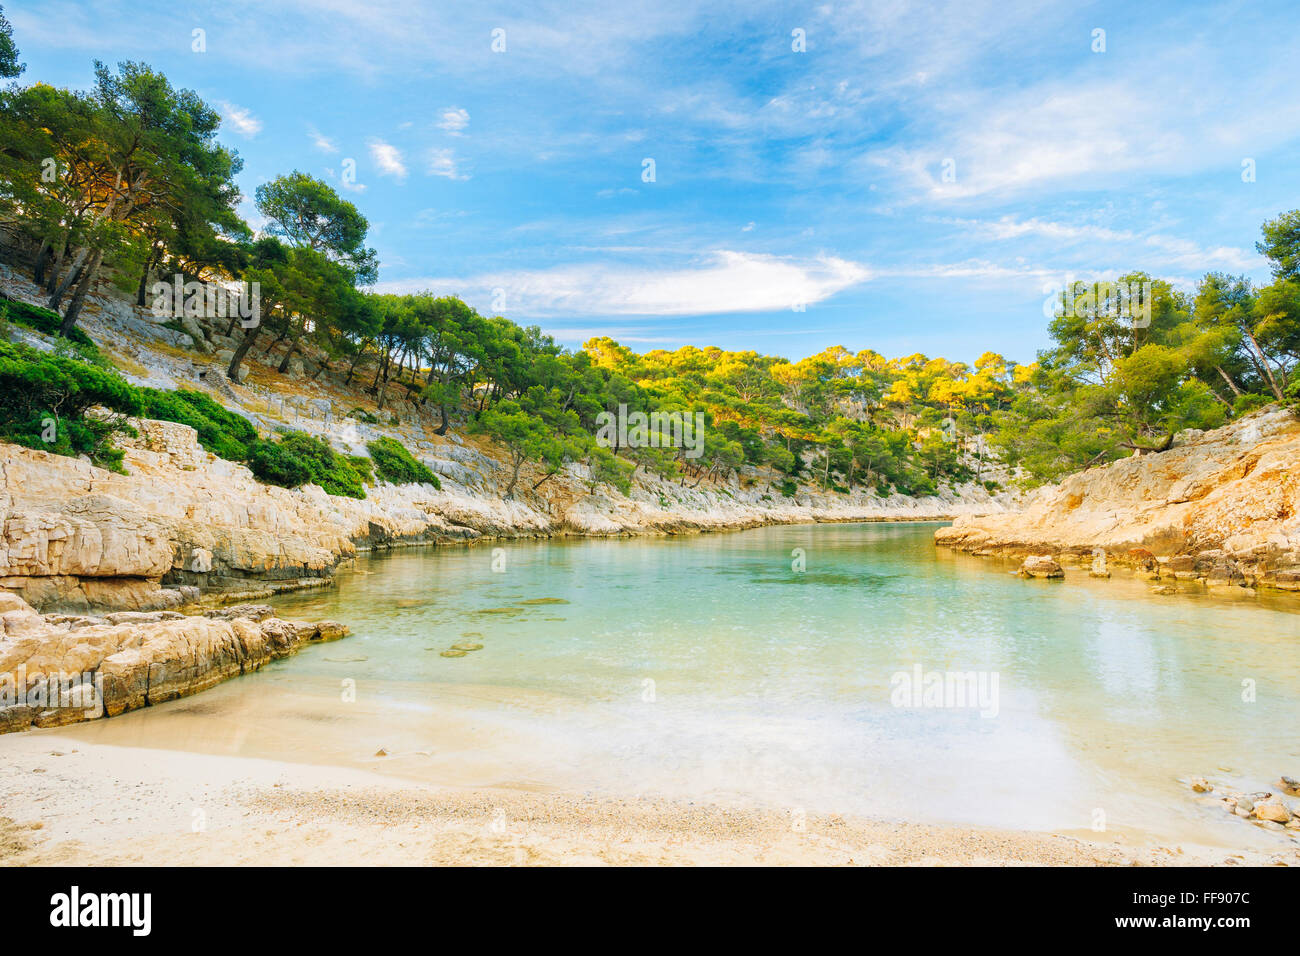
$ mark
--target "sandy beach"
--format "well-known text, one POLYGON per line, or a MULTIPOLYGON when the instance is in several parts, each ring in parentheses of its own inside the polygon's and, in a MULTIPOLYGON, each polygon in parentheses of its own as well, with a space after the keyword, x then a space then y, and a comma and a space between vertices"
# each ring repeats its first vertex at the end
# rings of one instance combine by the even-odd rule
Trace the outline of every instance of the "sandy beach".
POLYGON ((1095 842, 1065 835, 926 825, 809 814, 802 824, 774 811, 649 800, 622 801, 569 793, 536 793, 501 789, 457 790, 420 786, 355 769, 91 744, 48 731, 9 736, 2 744, 9 771, 0 783, 0 865, 946 865, 1258 865, 1300 862, 1295 850, 1273 856, 1205 847, 1128 845, 1116 834, 1095 842))

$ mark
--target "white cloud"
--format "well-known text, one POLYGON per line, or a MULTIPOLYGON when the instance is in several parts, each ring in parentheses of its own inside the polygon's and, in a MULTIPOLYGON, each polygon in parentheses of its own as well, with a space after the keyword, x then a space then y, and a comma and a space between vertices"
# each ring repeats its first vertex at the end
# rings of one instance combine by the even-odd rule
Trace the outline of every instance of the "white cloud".
POLYGON ((390 176, 400 181, 405 179, 408 171, 403 160, 402 153, 395 147, 379 139, 370 139, 368 143, 371 158, 379 168, 382 175, 390 176))
POLYGON ((252 115, 249 110, 225 101, 220 101, 218 105, 223 118, 230 127, 240 134, 250 138, 255 137, 263 128, 262 122, 252 115))
POLYGON ((1205 247, 1192 240, 1160 233, 1145 233, 1128 230, 1118 230, 1086 223, 1056 222, 1039 218, 1021 219, 1008 215, 995 220, 948 219, 940 221, 971 230, 974 234, 997 240, 1013 240, 1028 237, 1040 237, 1066 244, 1098 243, 1105 244, 1097 250, 1107 259, 1128 258, 1138 267, 1159 274, 1173 270, 1203 271, 1216 268, 1234 271, 1247 271, 1260 268, 1265 260, 1255 251, 1229 246, 1205 247))
POLYGON ((436 125, 441 129, 458 135, 468 126, 470 118, 468 111, 462 108, 452 107, 443 111, 436 125))
POLYGON ((336 153, 339 149, 329 138, 325 136, 313 127, 309 127, 308 132, 315 148, 323 152, 330 153, 336 153))
POLYGON ((454 180, 464 180, 470 177, 461 173, 456 159, 452 150, 445 148, 435 148, 429 151, 427 171, 429 175, 438 176, 454 180))
POLYGON ((399 280, 378 284, 381 291, 407 291, 424 288, 448 289, 472 302, 487 302, 497 289, 504 290, 509 313, 527 315, 643 315, 676 316, 788 310, 798 304, 811 305, 868 280, 872 272, 860 264, 832 256, 800 259, 725 250, 719 250, 690 265, 672 269, 586 264, 543 270, 495 273, 460 279, 430 278, 399 280))
POLYGON ((1126 231, 1120 231, 1088 224, 1054 222, 1037 218, 1022 220, 1010 215, 992 221, 963 219, 941 220, 954 225, 965 227, 983 236, 997 240, 1005 240, 1035 235, 1063 241, 1092 240, 1115 242, 1132 241, 1136 234, 1126 231))

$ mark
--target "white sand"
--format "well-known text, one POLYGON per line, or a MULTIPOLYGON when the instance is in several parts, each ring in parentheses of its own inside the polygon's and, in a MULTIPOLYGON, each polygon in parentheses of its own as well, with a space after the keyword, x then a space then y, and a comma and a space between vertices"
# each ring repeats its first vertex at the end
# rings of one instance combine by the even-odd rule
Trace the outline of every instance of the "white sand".
MULTIPOLYGON (((941 865, 1061 864, 1066 865, 1168 865, 1281 862, 1283 858, 1202 848, 1123 845, 1114 834, 1097 843, 1064 836, 809 815, 801 831, 786 816, 770 811, 684 804, 658 800, 623 801, 510 790, 456 790, 421 786, 360 770, 87 743, 49 730, 2 737, 0 747, 8 771, 0 782, 0 865, 472 864, 941 865)), ((1300 864, 1300 854, 1291 850, 1284 861, 1300 864)))

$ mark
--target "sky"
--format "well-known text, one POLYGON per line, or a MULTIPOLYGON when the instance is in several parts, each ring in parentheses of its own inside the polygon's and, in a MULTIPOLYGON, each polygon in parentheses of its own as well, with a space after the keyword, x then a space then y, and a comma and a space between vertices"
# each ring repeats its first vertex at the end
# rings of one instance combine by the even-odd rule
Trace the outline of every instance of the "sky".
MULTIPOLYGON (((1207 270, 1268 279, 1267 263, 1255 250, 1261 222, 1300 205, 1300 5, 1290 2, 874 2, 809 4, 746 2, 411 2, 407 0, 3 0, 30 81, 87 89, 95 61, 145 61, 223 112, 222 141, 242 155, 242 192, 296 168, 330 182, 368 218, 380 262, 379 291, 457 294, 481 312, 540 327, 568 346, 605 334, 638 351, 706 344, 799 358, 833 346, 972 361, 987 349, 1024 362, 1049 345, 1046 300, 1067 282, 1142 270, 1190 290, 1207 270)), ((240 210, 255 228, 263 223, 247 197, 240 210)))

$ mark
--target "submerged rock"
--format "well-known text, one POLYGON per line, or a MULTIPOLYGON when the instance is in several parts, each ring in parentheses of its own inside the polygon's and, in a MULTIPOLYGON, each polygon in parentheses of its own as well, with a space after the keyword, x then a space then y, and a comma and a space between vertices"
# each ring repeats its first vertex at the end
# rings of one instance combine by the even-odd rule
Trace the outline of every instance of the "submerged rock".
POLYGON ((1031 578, 1040 578, 1051 579, 1064 577, 1063 569, 1055 559, 1049 556, 1031 556, 1026 558, 1017 573, 1020 577, 1031 578))
POLYGON ((447 658, 457 658, 466 656, 466 651, 453 648, 441 652, 440 656, 447 658))
POLYGON ((1105 550, 1101 548, 1095 548, 1093 551, 1093 561, 1090 570, 1090 576, 1097 578, 1111 578, 1111 573, 1107 567, 1107 554, 1105 550))
POLYGON ((1254 815, 1257 819, 1284 824, 1289 822, 1292 818, 1292 814, 1287 807, 1277 802, 1257 803, 1254 808, 1254 815))
POLYGON ((300 622, 276 618, 255 605, 189 617, 173 612, 119 612, 99 618, 39 614, 11 592, 0 592, 0 684, 5 690, 0 708, 0 732, 63 725, 117 714, 192 694, 291 654, 307 644, 335 640, 349 633, 346 627, 335 622, 300 622))

